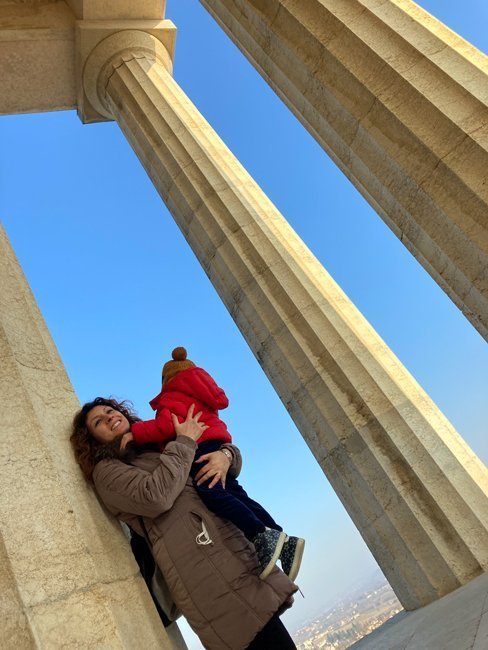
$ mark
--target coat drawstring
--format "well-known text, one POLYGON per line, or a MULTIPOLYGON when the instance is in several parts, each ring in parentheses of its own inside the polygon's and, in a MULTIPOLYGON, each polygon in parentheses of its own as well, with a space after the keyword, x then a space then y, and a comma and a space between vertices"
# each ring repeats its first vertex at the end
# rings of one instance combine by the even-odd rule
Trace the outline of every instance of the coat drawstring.
POLYGON ((209 534, 203 521, 202 519, 202 530, 196 537, 196 543, 199 545, 205 545, 212 544, 213 542, 209 535, 209 534))

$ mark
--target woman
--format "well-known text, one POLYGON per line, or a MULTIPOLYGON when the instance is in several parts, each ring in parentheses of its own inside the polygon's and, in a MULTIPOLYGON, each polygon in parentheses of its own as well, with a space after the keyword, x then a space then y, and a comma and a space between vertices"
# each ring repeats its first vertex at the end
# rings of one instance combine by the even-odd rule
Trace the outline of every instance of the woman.
MULTIPOLYGON (((198 439, 206 428, 199 420, 200 414, 194 415, 191 406, 184 422, 173 419, 177 437, 166 445, 162 453, 133 445, 130 425, 138 420, 126 404, 103 398, 97 398, 92 402, 85 404, 74 418, 71 440, 77 460, 86 477, 94 483, 97 492, 109 511, 140 534, 144 534, 141 517, 152 546, 153 555, 161 570, 176 604, 181 610, 205 647, 214 650, 272 649, 287 650, 296 647, 278 617, 279 613, 290 606, 296 586, 276 567, 265 581, 259 579, 260 570, 253 546, 233 524, 219 518, 206 509, 195 490, 189 475, 198 439)), ((207 463, 200 471, 197 480, 224 481, 228 470, 237 476, 241 464, 239 451, 233 445, 224 445, 226 452, 217 451, 207 455, 207 463)))

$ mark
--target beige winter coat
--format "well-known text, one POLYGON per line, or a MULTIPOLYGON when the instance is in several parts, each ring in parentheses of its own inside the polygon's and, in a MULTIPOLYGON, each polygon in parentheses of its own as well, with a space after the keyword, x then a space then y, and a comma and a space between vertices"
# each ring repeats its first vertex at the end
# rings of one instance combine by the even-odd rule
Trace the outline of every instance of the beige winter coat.
MULTIPOLYGON (((259 570, 253 546, 233 524, 214 515, 203 504, 188 477, 196 445, 189 437, 178 436, 176 440, 168 443, 163 453, 144 452, 130 466, 118 460, 102 460, 96 465, 93 477, 97 492, 110 511, 138 532, 143 533, 137 516, 142 515, 153 547, 153 553, 175 601, 206 648, 213 650, 240 650, 246 648, 275 612, 281 609, 286 600, 298 588, 280 571, 276 568, 265 581, 258 579, 259 570)), ((234 468, 240 461, 238 452, 234 446, 234 468)))

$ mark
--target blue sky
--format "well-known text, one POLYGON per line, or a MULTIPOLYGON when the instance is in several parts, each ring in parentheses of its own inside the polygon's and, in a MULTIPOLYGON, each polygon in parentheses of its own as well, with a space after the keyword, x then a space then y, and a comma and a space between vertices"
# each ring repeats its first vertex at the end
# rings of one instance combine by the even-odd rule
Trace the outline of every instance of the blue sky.
MULTIPOLYGON (((1 217, 81 401, 108 394, 130 398, 143 418, 152 415, 146 402, 158 392, 161 366, 175 345, 186 345, 191 359, 211 372, 227 392, 232 405, 222 414, 246 459, 242 482, 289 532, 307 537, 307 547, 299 582, 305 595, 285 618, 291 630, 373 572, 375 563, 324 476, 115 123, 82 126, 74 112, 4 117, 0 119, 0 181, 1 217)), ((486 376, 488 352, 480 336, 383 223, 243 57, 196 0, 168 0, 167 15, 178 27, 174 77, 335 279, 478 454, 486 461, 488 408, 486 376)), ((488 7, 480 0, 454 4, 439 0, 423 0, 422 5, 479 48, 486 50, 488 7)))

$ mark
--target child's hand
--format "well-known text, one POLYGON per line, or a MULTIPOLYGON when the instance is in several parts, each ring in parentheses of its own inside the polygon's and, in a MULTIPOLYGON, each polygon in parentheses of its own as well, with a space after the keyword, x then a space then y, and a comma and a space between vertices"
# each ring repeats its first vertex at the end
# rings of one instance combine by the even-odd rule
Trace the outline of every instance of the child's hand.
POLYGON ((171 413, 171 416, 176 435, 183 435, 191 438, 196 442, 208 427, 208 426, 203 423, 198 421, 202 414, 201 411, 194 416, 193 414, 195 406, 193 403, 188 410, 185 420, 181 424, 175 414, 171 413))
POLYGON ((201 456, 195 463, 206 463, 198 472, 195 477, 197 485, 200 485, 212 478, 212 479, 208 486, 210 488, 214 487, 220 480, 225 490, 226 476, 231 463, 228 457, 220 451, 215 451, 201 456))

